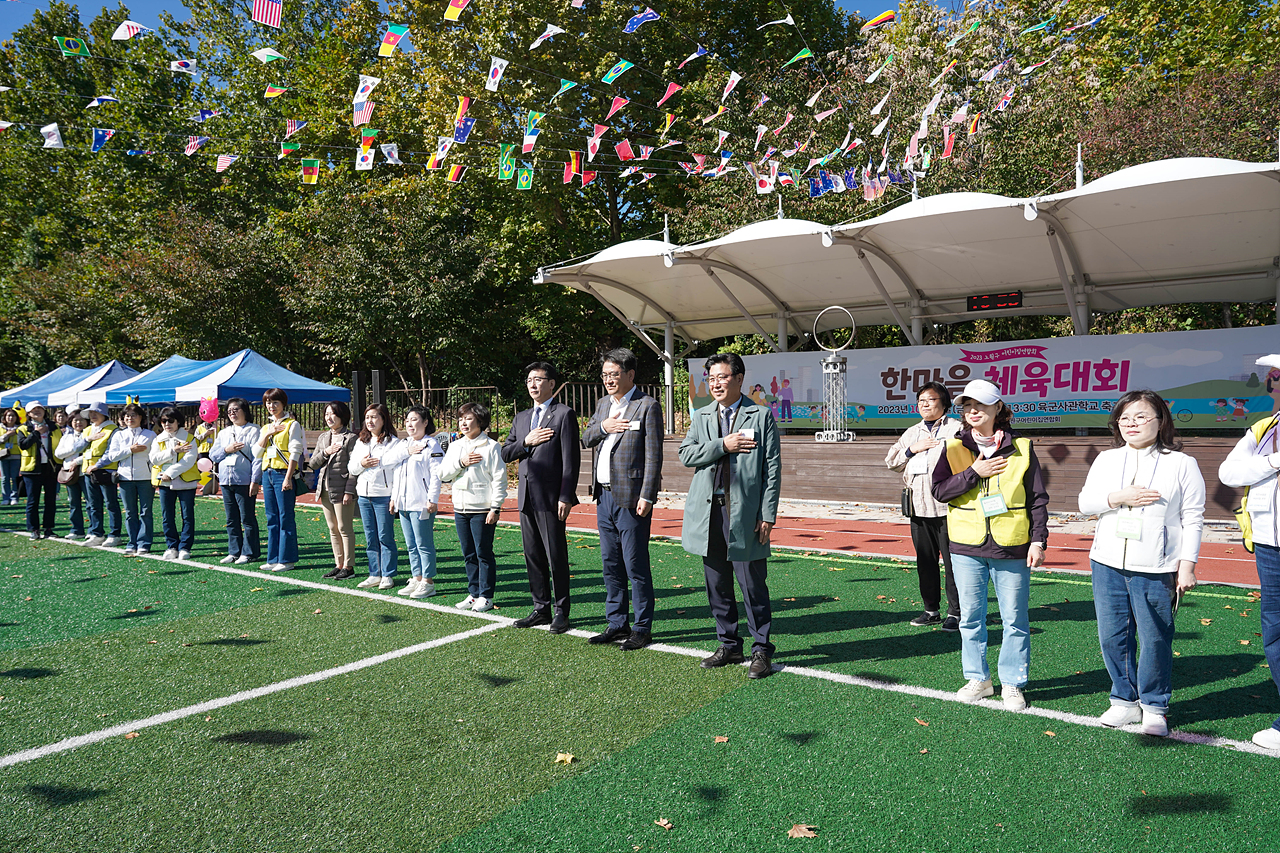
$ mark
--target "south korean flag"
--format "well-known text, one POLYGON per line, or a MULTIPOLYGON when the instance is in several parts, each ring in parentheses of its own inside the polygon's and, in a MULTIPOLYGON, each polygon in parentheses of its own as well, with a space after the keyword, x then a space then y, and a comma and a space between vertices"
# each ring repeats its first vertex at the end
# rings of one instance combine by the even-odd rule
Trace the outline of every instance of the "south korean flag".
POLYGON ((507 60, 495 56, 491 58, 491 66, 485 87, 486 91, 496 92, 503 75, 509 63, 507 60))
POLYGON ((374 148, 366 148, 358 149, 356 156, 356 160, 355 167, 357 171, 371 170, 374 163, 374 148))

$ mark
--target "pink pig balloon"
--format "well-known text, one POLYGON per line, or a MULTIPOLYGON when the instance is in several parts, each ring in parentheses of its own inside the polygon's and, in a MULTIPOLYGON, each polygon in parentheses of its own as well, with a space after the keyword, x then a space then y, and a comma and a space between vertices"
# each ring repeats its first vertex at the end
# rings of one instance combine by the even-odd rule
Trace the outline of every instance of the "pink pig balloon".
POLYGON ((199 407, 199 417, 207 424, 212 424, 217 420, 219 412, 219 404, 217 398, 206 398, 201 400, 199 407))

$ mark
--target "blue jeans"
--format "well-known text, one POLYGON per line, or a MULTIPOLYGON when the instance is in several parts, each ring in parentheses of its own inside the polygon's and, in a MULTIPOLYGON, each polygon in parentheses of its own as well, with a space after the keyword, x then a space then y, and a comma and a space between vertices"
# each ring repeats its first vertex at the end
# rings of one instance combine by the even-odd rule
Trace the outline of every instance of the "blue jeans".
POLYGON ((191 551, 194 545, 194 509, 196 489, 178 489, 163 486, 159 488, 161 498, 162 524, 166 542, 166 548, 191 551), (174 517, 175 504, 181 504, 182 526, 179 533, 174 517))
POLYGON ((1101 651, 1112 682, 1111 703, 1130 707, 1140 704, 1143 709, 1163 715, 1167 712, 1171 695, 1172 643, 1174 635, 1173 605, 1177 573, 1147 573, 1122 570, 1091 561, 1094 600, 1101 651))
POLYGON ((83 536, 85 532, 84 498, 85 479, 82 475, 67 485, 68 493, 70 532, 76 536, 83 536))
POLYGON ((96 485, 90 480, 84 485, 88 499, 88 510, 89 536, 106 536, 106 529, 103 516, 104 504, 109 516, 111 536, 119 537, 121 529, 121 517, 119 497, 116 484, 112 481, 102 485, 96 485))
POLYGON ((991 673, 986 659, 987 643, 987 625, 988 583, 994 584, 1002 623, 1002 638, 998 664, 998 673, 1001 684, 1020 688, 1027 683, 1029 675, 1029 593, 1030 571, 1024 560, 1011 560, 980 558, 952 553, 952 560, 961 609, 959 630, 962 642, 962 660, 963 674, 967 679, 988 680, 991 673))
POLYGON ((366 552, 370 576, 388 578, 395 576, 398 560, 398 551, 390 509, 390 497, 368 497, 360 496, 358 502, 366 544, 366 552))
POLYGON ((15 451, 0 459, 0 476, 2 476, 2 491, 0 491, 0 499, 6 502, 10 500, 16 500, 18 488, 18 478, 20 474, 21 458, 15 451))
POLYGON ((128 538, 127 547, 137 550, 149 550, 153 542, 153 504, 155 488, 149 480, 120 480, 119 487, 123 500, 128 538))
POLYGON ((295 564, 298 558, 298 544, 295 514, 296 491, 283 489, 286 471, 264 467, 262 474, 262 488, 267 524, 267 562, 274 564, 295 564))
POLYGON ((432 579, 437 575, 437 559, 434 538, 434 522, 436 515, 418 511, 407 511, 401 510, 399 514, 401 527, 405 538, 412 577, 432 579))
MULTIPOLYGON (((1257 543, 1255 547, 1256 564, 1259 577, 1262 597, 1260 605, 1260 612, 1264 651, 1274 683, 1280 690, 1280 548, 1257 543)), ((1271 724, 1274 729, 1280 730, 1280 718, 1271 724)))
POLYGON ((246 556, 255 561, 260 557, 260 541, 258 521, 256 514, 256 500, 250 497, 250 485, 227 485, 221 486, 227 524, 228 554, 232 556, 246 556))
POLYGON ((496 525, 485 525, 487 512, 467 513, 455 511, 455 524, 466 569, 469 596, 493 599, 496 582, 496 565, 493 548, 496 525))

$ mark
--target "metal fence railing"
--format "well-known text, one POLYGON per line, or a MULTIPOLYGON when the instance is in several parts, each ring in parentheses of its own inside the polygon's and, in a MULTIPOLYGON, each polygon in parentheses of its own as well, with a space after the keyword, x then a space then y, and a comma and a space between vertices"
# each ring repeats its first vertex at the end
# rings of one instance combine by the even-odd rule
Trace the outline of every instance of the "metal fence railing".
MULTIPOLYGON (((578 413, 581 425, 585 426, 595 412, 600 400, 607 394, 602 383, 568 382, 558 388, 556 397, 578 413)), ((675 429, 673 434, 682 435, 687 431, 688 419, 688 402, 684 387, 677 385, 675 390, 676 404, 674 408, 675 429)), ((663 404, 665 413, 665 386, 658 384, 645 384, 637 383, 637 387, 643 392, 650 395, 663 404)))

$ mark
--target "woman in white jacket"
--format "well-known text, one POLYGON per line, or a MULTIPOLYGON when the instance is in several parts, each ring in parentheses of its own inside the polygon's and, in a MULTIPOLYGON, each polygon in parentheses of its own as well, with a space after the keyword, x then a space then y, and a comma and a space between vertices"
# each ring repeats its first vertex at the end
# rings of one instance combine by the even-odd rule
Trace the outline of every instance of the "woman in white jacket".
POLYGON ((356 495, 365 537, 369 576, 356 585, 361 588, 376 587, 383 590, 392 588, 398 561, 398 552, 390 506, 396 468, 402 461, 395 452, 400 442, 384 404, 372 404, 364 411, 363 428, 350 453, 348 471, 356 474, 356 495))
POLYGON ((162 516, 162 526, 166 541, 165 559, 189 559, 194 545, 195 526, 194 513, 194 501, 201 473, 196 466, 198 454, 192 437, 184 427, 186 417, 175 408, 169 407, 161 411, 160 420, 162 431, 152 442, 149 456, 153 471, 152 483, 159 488, 162 516), (181 505, 182 526, 180 532, 174 516, 176 503, 181 505))
POLYGON ((406 437, 391 455, 400 463, 395 467, 391 512, 398 513, 408 552, 411 574, 410 582, 398 593, 414 599, 422 599, 436 594, 434 579, 437 573, 437 559, 434 538, 434 527, 441 485, 439 472, 444 453, 439 444, 430 434, 435 431, 434 418, 424 406, 411 406, 405 414, 406 437))
POLYGON ((1151 390, 1135 390, 1120 397, 1109 419, 1115 447, 1102 453, 1094 460, 1078 500, 1081 512, 1099 515, 1090 555, 1101 652, 1112 681, 1111 706, 1099 719, 1111 728, 1141 721, 1141 733, 1163 737, 1169 733, 1166 717, 1171 696, 1172 643, 1177 599, 1196 585, 1195 569, 1200 545, 1205 497, 1204 481, 1195 459, 1183 453, 1167 403, 1151 390))
POLYGON ((499 514, 507 493, 507 470, 501 458, 499 444, 487 435, 491 413, 479 403, 465 403, 458 410, 460 438, 450 443, 440 470, 441 480, 452 483, 452 499, 456 529, 465 563, 468 582, 468 595, 454 606, 460 609, 481 612, 491 610, 496 578, 496 563, 493 548, 494 537, 499 514))
POLYGON ((121 426, 113 432, 101 464, 117 463, 115 474, 124 506, 127 536, 125 556, 149 554, 153 539, 153 518, 154 488, 149 453, 156 433, 143 427, 147 412, 138 404, 129 404, 121 412, 121 426))
POLYGON ((70 532, 65 538, 73 540, 85 539, 84 508, 84 489, 82 477, 78 476, 82 460, 82 452, 89 444, 83 433, 89 421, 77 411, 68 413, 68 422, 62 433, 62 437, 54 452, 55 457, 62 460, 62 471, 76 474, 67 484, 69 512, 70 532))

